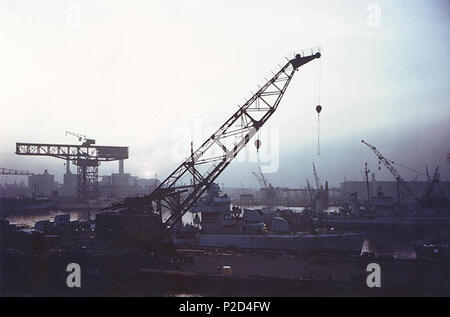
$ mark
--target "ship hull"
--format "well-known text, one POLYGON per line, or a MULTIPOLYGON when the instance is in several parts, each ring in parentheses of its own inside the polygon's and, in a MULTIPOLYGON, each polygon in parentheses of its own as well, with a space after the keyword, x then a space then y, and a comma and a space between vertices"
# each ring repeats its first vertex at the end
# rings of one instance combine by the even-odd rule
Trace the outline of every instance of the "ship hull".
MULTIPOLYGON (((282 251, 300 253, 345 253, 350 254, 355 253, 359 255, 366 235, 362 233, 343 233, 341 234, 319 234, 297 235, 218 235, 202 234, 197 236, 192 242, 196 247, 207 248, 221 248, 249 250, 282 251)), ((182 241, 175 241, 180 244, 182 241)))
POLYGON ((362 230, 366 231, 375 230, 390 230, 411 231, 431 229, 450 228, 450 217, 378 217, 371 219, 332 219, 322 220, 321 224, 334 227, 334 228, 346 230, 362 230))

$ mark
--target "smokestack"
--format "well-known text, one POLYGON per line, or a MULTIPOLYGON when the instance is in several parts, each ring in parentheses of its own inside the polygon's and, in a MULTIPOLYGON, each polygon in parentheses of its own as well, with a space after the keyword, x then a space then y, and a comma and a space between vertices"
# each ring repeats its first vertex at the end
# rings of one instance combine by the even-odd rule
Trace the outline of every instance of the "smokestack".
POLYGON ((70 160, 66 160, 66 174, 71 174, 70 167, 70 160))
POLYGON ((120 161, 119 159, 119 174, 124 174, 124 162, 122 158, 120 161))

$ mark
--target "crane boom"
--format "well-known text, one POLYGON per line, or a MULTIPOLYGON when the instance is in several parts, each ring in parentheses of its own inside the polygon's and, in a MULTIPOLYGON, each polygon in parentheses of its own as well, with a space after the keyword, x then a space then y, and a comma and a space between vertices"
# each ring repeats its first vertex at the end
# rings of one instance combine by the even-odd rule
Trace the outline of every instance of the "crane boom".
POLYGON ((88 146, 95 144, 95 140, 91 138, 89 138, 85 135, 79 133, 68 131, 66 131, 65 133, 67 137, 67 135, 71 135, 77 138, 80 142, 83 141, 83 145, 88 146))
POLYGON ((309 179, 307 178, 306 180, 308 193, 310 198, 311 208, 314 208, 314 201, 313 194, 312 190, 310 186, 309 179))
POLYGON ((28 171, 20 170, 11 169, 5 168, 0 168, 0 175, 21 175, 25 176, 30 175, 34 175, 34 174, 28 171))
POLYGON ((78 138, 79 141, 87 140, 87 136, 86 135, 82 135, 82 134, 70 131, 65 131, 65 135, 68 136, 66 135, 71 135, 77 138, 78 138))
POLYGON ((260 184, 261 188, 265 188, 266 186, 264 182, 260 176, 255 172, 252 172, 252 173, 254 177, 258 182, 260 184))
POLYGON ((270 185, 267 179, 264 175, 260 167, 258 167, 259 174, 255 173, 257 172, 252 172, 253 175, 257 180, 260 184, 262 188, 269 188, 270 185))
MULTIPOLYGON (((136 204, 153 211, 152 202, 156 203, 157 208, 164 207, 170 210, 171 214, 163 223, 167 228, 171 228, 197 201, 207 189, 228 166, 231 162, 272 115, 276 110, 296 70, 301 66, 321 56, 320 51, 308 56, 302 56, 298 54, 290 60, 248 100, 214 133, 167 177, 153 192, 146 196, 127 200, 136 209, 136 204), (184 196, 177 195, 177 191, 182 188, 188 189, 184 196), (187 177, 196 180, 188 185, 187 177)), ((111 206, 111 209, 128 208, 127 203, 121 203, 111 206)))
POLYGON ((315 180, 316 185, 316 189, 320 189, 321 187, 321 185, 320 180, 316 171, 315 165, 313 161, 312 165, 313 163, 313 172, 315 180))
POLYGON ((268 188, 269 187, 269 183, 267 179, 264 175, 259 165, 258 167, 258 171, 259 169, 260 176, 265 188, 268 188))
POLYGON ((404 180, 398 172, 392 165, 394 162, 386 158, 372 145, 368 143, 363 140, 361 140, 361 142, 371 149, 375 154, 378 158, 380 162, 382 162, 389 171, 395 178, 402 187, 407 190, 416 201, 421 205, 422 205, 422 203, 411 188, 404 180))

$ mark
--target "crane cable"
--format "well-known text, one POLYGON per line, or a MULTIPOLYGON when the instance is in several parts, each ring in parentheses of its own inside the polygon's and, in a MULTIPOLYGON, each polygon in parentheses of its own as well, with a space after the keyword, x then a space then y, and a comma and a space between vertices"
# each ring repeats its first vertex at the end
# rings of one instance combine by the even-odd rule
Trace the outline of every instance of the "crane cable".
POLYGON ((410 167, 404 165, 397 162, 398 161, 393 161, 388 159, 391 163, 406 169, 410 171, 414 172, 423 176, 428 176, 428 175, 422 172, 410 167))
POLYGON ((318 156, 320 156, 320 114, 318 114, 318 137, 317 142, 318 152, 318 156))
POLYGON ((316 64, 316 91, 317 105, 316 110, 318 115, 317 122, 318 127, 317 142, 318 156, 320 156, 320 112, 322 108, 321 108, 320 104, 321 84, 321 61, 318 61, 320 62, 316 64))

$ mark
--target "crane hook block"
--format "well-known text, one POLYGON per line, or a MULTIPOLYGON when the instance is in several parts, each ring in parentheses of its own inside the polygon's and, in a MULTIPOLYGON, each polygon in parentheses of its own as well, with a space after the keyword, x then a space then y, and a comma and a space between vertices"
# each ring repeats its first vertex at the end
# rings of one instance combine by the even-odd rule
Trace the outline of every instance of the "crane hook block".
POLYGON ((256 140, 255 141, 255 146, 257 150, 258 151, 261 145, 261 141, 258 139, 256 140))

